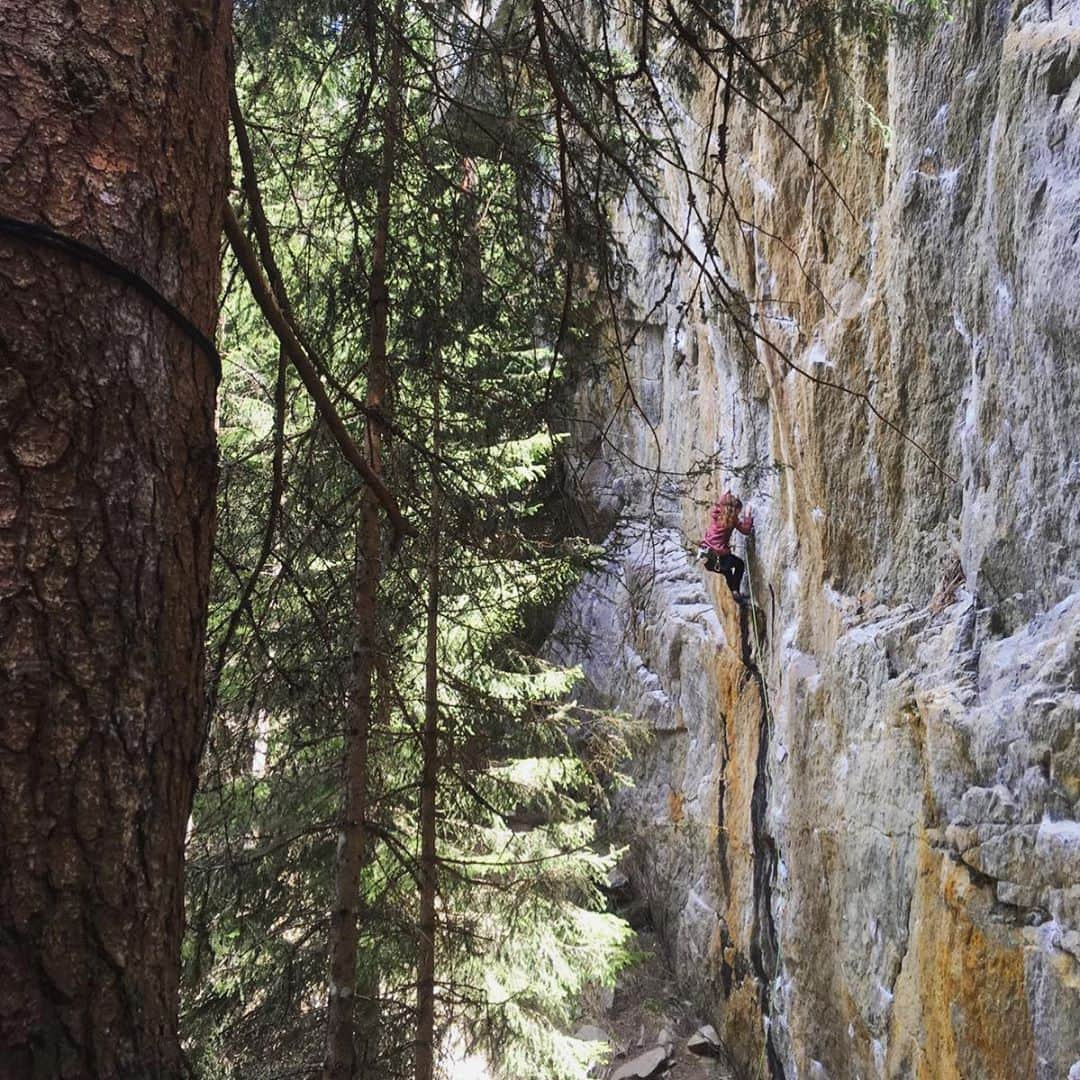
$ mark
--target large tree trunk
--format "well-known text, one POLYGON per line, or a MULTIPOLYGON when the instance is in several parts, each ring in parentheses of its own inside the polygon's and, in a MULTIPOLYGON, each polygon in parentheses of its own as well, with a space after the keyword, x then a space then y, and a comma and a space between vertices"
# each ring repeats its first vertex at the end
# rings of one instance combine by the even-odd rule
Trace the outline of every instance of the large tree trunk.
MULTIPOLYGON (((138 1077, 182 1076, 176 1029, 179 950, 183 924, 182 853, 201 739, 203 642, 214 510, 214 369, 207 354, 145 297, 101 270, 59 251, 0 234, 0 1077, 138 1077)), ((207 335, 213 334, 219 282, 218 251, 226 173, 226 90, 231 1, 0 0, 0 214, 49 225, 94 246, 148 280, 207 335)))

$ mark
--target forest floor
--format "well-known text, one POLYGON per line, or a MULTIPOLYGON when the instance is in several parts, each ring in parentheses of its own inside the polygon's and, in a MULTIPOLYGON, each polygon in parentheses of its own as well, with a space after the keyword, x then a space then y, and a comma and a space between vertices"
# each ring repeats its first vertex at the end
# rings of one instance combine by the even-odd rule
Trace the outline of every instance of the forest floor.
POLYGON ((687 1041, 704 1022, 691 1003, 683 998, 655 934, 641 929, 633 946, 640 958, 621 974, 614 990, 599 991, 584 1002, 588 1030, 594 1038, 603 1032, 612 1050, 611 1063, 596 1070, 596 1075, 604 1080, 620 1074, 634 1078, 649 1076, 672 1080, 737 1080, 737 1073, 727 1064, 721 1050, 719 1057, 700 1057, 687 1049, 687 1041), (623 1067, 642 1058, 659 1046, 670 1046, 667 1063, 648 1073, 648 1062, 643 1060, 639 1071, 625 1072, 623 1067))

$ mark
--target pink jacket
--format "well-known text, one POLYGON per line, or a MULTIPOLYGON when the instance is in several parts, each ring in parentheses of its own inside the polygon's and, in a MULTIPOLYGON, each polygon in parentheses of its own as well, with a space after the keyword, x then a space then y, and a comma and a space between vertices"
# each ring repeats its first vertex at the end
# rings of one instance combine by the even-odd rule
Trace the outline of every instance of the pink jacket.
POLYGON ((702 544, 721 555, 731 554, 730 539, 733 528, 747 536, 753 529, 753 516, 748 510, 740 519, 731 508, 718 504, 713 506, 710 515, 710 523, 702 540, 702 544))

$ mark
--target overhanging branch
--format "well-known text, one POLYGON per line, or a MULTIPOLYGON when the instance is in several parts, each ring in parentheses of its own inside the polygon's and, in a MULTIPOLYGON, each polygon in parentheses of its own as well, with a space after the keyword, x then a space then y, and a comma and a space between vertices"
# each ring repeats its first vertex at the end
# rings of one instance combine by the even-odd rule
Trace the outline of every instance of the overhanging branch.
POLYGON ((383 481, 372 468, 351 436, 329 396, 312 361, 281 310, 267 281, 258 258, 246 236, 231 205, 226 203, 224 221, 226 235, 259 307, 296 370, 323 421, 329 429, 344 457, 355 469, 386 511, 394 533, 394 547, 398 546, 406 535, 415 535, 415 531, 403 516, 396 500, 383 481))

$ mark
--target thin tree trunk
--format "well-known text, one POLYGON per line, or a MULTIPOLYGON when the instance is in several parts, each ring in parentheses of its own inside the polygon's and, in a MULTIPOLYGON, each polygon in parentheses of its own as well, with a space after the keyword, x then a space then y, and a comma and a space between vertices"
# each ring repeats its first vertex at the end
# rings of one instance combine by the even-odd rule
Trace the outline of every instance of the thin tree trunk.
MULTIPOLYGON (((28 238, 16 240, 0 233, 0 1077, 179 1078, 184 1070, 177 1037, 179 954, 183 925, 182 855, 201 741, 203 652, 216 480, 214 363, 154 302, 104 269, 28 238)), ((219 286, 218 250, 226 176, 227 63, 232 3, 220 0, 198 17, 191 5, 101 0, 0 0, 0 215, 51 227, 91 246, 146 280, 205 335, 213 335, 219 286)))
MULTIPOLYGON (((430 504, 430 528, 427 559, 428 584, 425 671, 425 709, 422 739, 422 774, 420 794, 420 831, 421 835, 419 935, 417 965, 417 983, 418 1015, 415 1058, 415 1080, 433 1080, 435 1056, 434 1020, 435 1012, 436 910, 437 883, 436 813, 439 758, 438 735, 439 706, 438 689, 438 619, 440 596, 440 546, 441 512, 437 472, 432 477, 430 504)), ((437 469, 440 447, 440 392, 438 363, 433 365, 433 470, 437 469)))
MULTIPOLYGON (((352 684, 346 720, 346 741, 344 759, 344 813, 336 866, 334 907, 331 915, 327 1050, 324 1074, 325 1080, 353 1080, 358 1058, 373 1058, 369 1038, 357 1053, 354 1027, 360 888, 365 855, 365 819, 368 800, 370 735, 372 726, 374 681, 380 643, 378 589, 381 572, 381 537, 378 502, 370 488, 365 488, 361 503, 353 597, 354 644, 352 684)), ((388 384, 387 339, 389 300, 387 281, 387 251, 399 121, 401 71, 400 4, 391 31, 388 99, 384 122, 382 162, 376 193, 376 215, 369 294, 371 321, 367 406, 383 412, 388 384)), ((381 432, 377 423, 370 418, 365 425, 371 470, 382 476, 381 432)))

